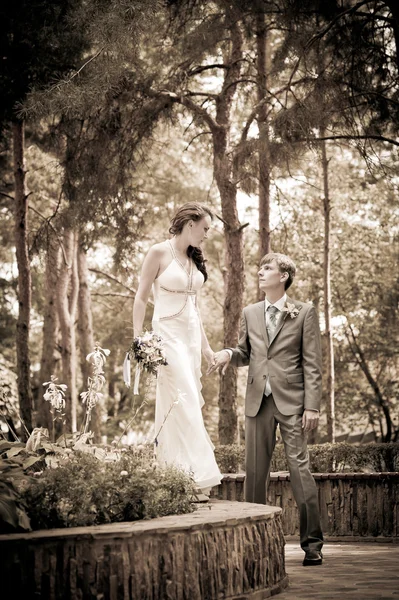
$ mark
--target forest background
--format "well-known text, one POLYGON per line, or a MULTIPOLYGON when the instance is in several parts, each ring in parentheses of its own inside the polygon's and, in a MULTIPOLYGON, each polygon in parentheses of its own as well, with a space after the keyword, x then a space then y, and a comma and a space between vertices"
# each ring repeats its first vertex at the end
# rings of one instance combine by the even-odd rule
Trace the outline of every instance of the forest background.
MULTIPOLYGON (((10 427, 22 438, 34 427, 55 428, 48 403, 43 399, 44 383, 55 377, 66 386, 66 424, 72 431, 80 427, 83 409, 79 394, 86 389, 91 367, 85 359, 96 345, 111 350, 105 368, 107 391, 93 411, 91 428, 96 438, 110 441, 124 432, 124 442, 151 439, 154 414, 154 388, 149 380, 136 398, 122 381, 122 362, 132 339, 132 307, 143 258, 150 245, 168 237, 169 220, 177 207, 188 201, 205 202, 216 214, 205 248, 209 278, 200 295, 201 316, 213 350, 236 344, 242 306, 260 299, 257 281, 259 258, 269 250, 290 254, 299 268, 290 296, 302 301, 313 302, 319 312, 323 341, 324 386, 321 424, 310 441, 334 441, 339 439, 397 441, 399 437, 397 322, 398 318, 398 263, 399 107, 398 81, 399 16, 395 1, 197 0, 56 0, 18 1, 1 10, 1 51, 0 321, 1 431, 8 437, 10 427)), ((205 423, 215 443, 244 442, 243 406, 247 369, 229 369, 225 377, 217 375, 202 378, 205 423)), ((147 327, 151 328, 151 304, 147 311, 147 327)))

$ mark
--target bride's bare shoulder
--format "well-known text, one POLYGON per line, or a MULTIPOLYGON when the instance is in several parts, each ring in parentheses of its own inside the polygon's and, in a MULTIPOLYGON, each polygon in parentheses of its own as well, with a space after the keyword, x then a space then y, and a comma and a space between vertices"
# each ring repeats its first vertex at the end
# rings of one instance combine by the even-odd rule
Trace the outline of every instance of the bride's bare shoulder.
POLYGON ((166 255, 170 253, 170 252, 167 241, 163 241, 155 244, 151 246, 148 252, 147 256, 160 259, 164 257, 166 255))

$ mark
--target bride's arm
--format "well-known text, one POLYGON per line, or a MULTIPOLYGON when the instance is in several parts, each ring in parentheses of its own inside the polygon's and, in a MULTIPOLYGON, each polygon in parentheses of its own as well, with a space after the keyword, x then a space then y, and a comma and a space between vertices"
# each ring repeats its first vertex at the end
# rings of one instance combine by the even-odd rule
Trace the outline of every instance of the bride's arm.
POLYGON ((143 262, 139 283, 133 306, 133 325, 134 337, 137 337, 142 332, 146 309, 147 304, 152 285, 158 274, 160 266, 160 262, 162 255, 162 251, 157 245, 151 247, 143 262))

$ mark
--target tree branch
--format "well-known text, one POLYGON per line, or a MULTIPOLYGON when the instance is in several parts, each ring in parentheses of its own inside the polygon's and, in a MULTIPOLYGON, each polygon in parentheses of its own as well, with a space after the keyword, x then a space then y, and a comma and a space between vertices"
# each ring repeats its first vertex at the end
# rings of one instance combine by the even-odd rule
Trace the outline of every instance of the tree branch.
POLYGON ((207 110, 200 106, 199 106, 188 97, 183 94, 179 96, 178 94, 166 90, 158 91, 158 92, 154 90, 150 92, 152 96, 157 97, 164 97, 169 99, 173 102, 178 103, 188 108, 204 121, 210 128, 212 132, 216 131, 219 128, 216 122, 208 112, 207 110))
POLYGON ((363 351, 361 348, 354 330, 347 317, 347 313, 343 305, 341 297, 338 292, 338 300, 342 310, 346 318, 347 325, 344 331, 349 347, 355 359, 366 378, 370 386, 374 393, 378 403, 382 410, 386 421, 387 431, 386 441, 390 440, 392 433, 392 422, 388 404, 384 398, 378 382, 372 374, 363 351), (350 333, 350 337, 347 331, 347 329, 350 333))
POLYGON ((15 201, 15 198, 11 196, 10 195, 0 191, 0 195, 5 197, 13 201, 15 201))
POLYGON ((117 297, 130 298, 134 298, 134 295, 130 294, 119 293, 115 292, 108 292, 104 293, 98 292, 91 292, 91 296, 99 296, 104 297, 108 296, 117 297))
POLYGON ((89 268, 89 271, 103 276, 128 290, 131 294, 135 294, 136 290, 131 288, 122 282, 112 275, 111 275, 100 270, 95 268, 89 268))
POLYGON ((198 96, 207 97, 205 98, 215 99, 217 98, 217 94, 203 92, 199 92, 188 90, 187 90, 186 94, 190 97, 198 96))
POLYGON ((211 134, 212 136, 212 132, 210 131, 205 131, 199 133, 192 138, 184 150, 185 151, 187 151, 190 146, 194 141, 194 140, 203 135, 207 135, 211 134))
POLYGON ((308 50, 311 45, 316 41, 320 39, 333 28, 336 23, 345 16, 352 13, 356 12, 358 8, 365 5, 370 3, 370 0, 362 0, 354 6, 344 11, 339 14, 333 19, 330 22, 327 26, 316 34, 306 43, 305 47, 305 51, 308 50))
POLYGON ((199 66, 189 71, 188 74, 190 76, 198 74, 211 69, 228 69, 229 67, 228 65, 224 64, 210 64, 212 65, 207 65, 199 66))
MULTIPOLYGON (((112 296, 131 297, 135 297, 136 293, 137 293, 137 289, 128 286, 112 275, 95 268, 89 268, 89 271, 103 276, 115 283, 123 287, 128 290, 129 294, 113 293, 112 292, 106 293, 92 293, 92 295, 106 296, 107 295, 112 296)), ((148 299, 149 304, 154 305, 153 301, 150 299, 148 299)))
POLYGON ((268 96, 262 99, 254 108, 250 114, 244 127, 242 132, 240 141, 239 145, 245 143, 249 129, 253 121, 255 120, 258 113, 261 108, 270 101, 270 97, 275 99, 281 106, 284 110, 286 107, 277 96, 289 90, 292 86, 301 84, 309 80, 309 77, 302 77, 296 81, 292 82, 280 89, 273 93, 270 89, 266 89, 268 96))
POLYGON ((292 80, 294 76, 298 69, 302 59, 305 55, 313 43, 324 36, 340 19, 346 15, 357 11, 357 9, 364 5, 369 4, 371 0, 362 0, 354 6, 342 12, 333 19, 326 27, 316 34, 310 38, 304 47, 294 66, 288 82, 287 91, 291 85, 292 80))
POLYGON ((32 206, 30 205, 27 207, 31 210, 43 220, 47 223, 48 226, 52 229, 55 234, 60 245, 65 265, 69 268, 73 265, 68 264, 68 261, 65 248, 61 238, 59 234, 55 228, 51 223, 51 219, 53 218, 53 215, 49 217, 46 217, 43 215, 36 209, 32 206))
POLYGON ((76 71, 67 79, 63 80, 46 90, 47 93, 51 92, 55 89, 59 89, 62 87, 61 86, 69 84, 73 79, 81 73, 83 69, 99 56, 105 50, 105 46, 101 48, 92 56, 76 71))
MULTIPOLYGON (((399 140, 395 140, 391 138, 388 138, 384 136, 376 135, 337 135, 335 136, 327 136, 318 138, 314 138, 312 141, 318 142, 319 141, 337 140, 341 139, 352 140, 371 140, 371 139, 383 142, 387 142, 399 147, 399 140)), ((306 140, 300 140, 301 143, 306 140)))

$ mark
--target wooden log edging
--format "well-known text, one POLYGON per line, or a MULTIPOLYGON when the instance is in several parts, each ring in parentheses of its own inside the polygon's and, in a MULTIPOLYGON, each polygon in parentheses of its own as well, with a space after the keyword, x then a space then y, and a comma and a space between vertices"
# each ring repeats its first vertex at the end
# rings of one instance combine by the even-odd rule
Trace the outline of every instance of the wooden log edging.
POLYGON ((202 505, 192 514, 163 517, 146 521, 64 529, 44 530, 22 534, 0 535, 1 591, 5 598, 22 597, 26 600, 37 598, 53 600, 97 599, 110 600, 184 600, 243 599, 262 600, 278 593, 288 585, 284 557, 284 540, 280 508, 255 504, 226 502, 212 499, 209 504, 202 505))
MULTIPOLYGON (((326 538, 339 538, 374 539, 381 538, 399 541, 399 472, 387 472, 383 473, 313 473, 318 489, 322 526, 326 538)), ((268 491, 268 504, 282 507, 283 534, 299 536, 298 526, 299 520, 298 512, 291 488, 289 472, 271 473, 268 491)), ((217 498, 239 501, 244 501, 244 488, 245 474, 224 474, 222 482, 214 492, 217 498)))

